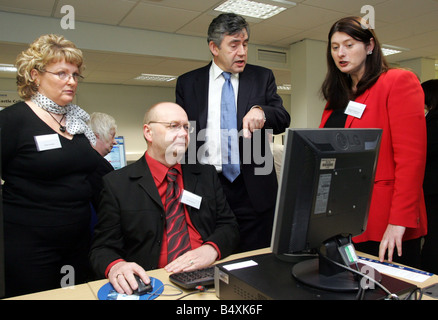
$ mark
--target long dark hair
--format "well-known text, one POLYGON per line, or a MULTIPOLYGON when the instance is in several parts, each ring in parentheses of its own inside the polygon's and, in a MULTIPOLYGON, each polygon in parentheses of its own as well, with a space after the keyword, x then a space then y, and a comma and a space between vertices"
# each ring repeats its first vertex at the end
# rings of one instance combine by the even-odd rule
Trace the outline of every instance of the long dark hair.
POLYGON ((328 68, 327 74, 322 86, 321 91, 324 97, 329 103, 328 109, 341 109, 346 107, 349 100, 353 100, 362 94, 375 83, 381 74, 387 71, 389 67, 383 55, 380 44, 373 30, 362 23, 361 17, 346 17, 333 24, 328 35, 328 44, 326 53, 328 68), (350 76, 340 71, 337 67, 331 55, 331 38, 335 32, 342 32, 347 34, 356 40, 363 42, 367 46, 370 42, 370 38, 374 39, 375 45, 372 54, 367 55, 365 66, 365 73, 357 85, 357 89, 353 93, 352 86, 352 81, 350 76))

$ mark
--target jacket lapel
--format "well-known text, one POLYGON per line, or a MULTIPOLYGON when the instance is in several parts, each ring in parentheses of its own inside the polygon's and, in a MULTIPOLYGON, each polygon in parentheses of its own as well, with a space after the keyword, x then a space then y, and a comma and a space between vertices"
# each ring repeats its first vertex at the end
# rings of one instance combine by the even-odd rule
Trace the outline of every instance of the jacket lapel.
POLYGON ((251 79, 252 79, 251 75, 252 71, 246 66, 243 72, 239 74, 239 84, 237 104, 237 122, 239 126, 238 131, 242 130, 243 117, 245 116, 248 111, 247 109, 249 101, 249 97, 251 96, 251 79))
POLYGON ((199 117, 199 130, 205 129, 207 125, 208 107, 208 101, 209 79, 209 72, 211 63, 204 67, 195 81, 194 89, 196 97, 196 103, 197 105, 193 108, 197 108, 199 117))
POLYGON ((163 205, 153 178, 149 168, 146 161, 145 156, 143 157, 133 164, 133 169, 130 178, 133 180, 137 180, 141 188, 147 193, 149 197, 159 205, 164 211, 163 205))
POLYGON ((196 188, 198 180, 198 176, 200 173, 199 169, 196 166, 183 164, 182 167, 183 178, 184 184, 184 189, 191 192, 195 193, 196 188))
MULTIPOLYGON (((200 170, 196 166, 190 165, 184 165, 183 163, 182 168, 183 179, 184 185, 184 189, 188 191, 196 194, 196 190, 198 179, 198 175, 200 174, 200 170)), ((189 213, 191 213, 192 208, 193 207, 185 205, 189 213)))

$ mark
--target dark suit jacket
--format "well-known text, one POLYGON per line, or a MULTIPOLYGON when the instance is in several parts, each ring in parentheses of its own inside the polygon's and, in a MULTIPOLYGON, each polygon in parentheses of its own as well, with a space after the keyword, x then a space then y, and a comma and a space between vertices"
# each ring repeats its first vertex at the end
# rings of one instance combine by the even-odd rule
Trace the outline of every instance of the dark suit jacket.
MULTIPOLYGON (((98 212, 99 219, 95 229, 94 239, 90 255, 91 264, 98 276, 103 277, 107 266, 115 260, 120 259, 137 263, 147 270, 157 268, 165 224, 165 218, 164 209, 156 186, 144 156, 136 162, 124 168, 112 172, 104 177, 104 187, 98 212)), ((209 165, 186 165, 182 164, 184 189, 202 197, 201 207, 198 209, 187 206, 190 217, 194 226, 200 234, 204 242, 212 242, 217 245, 221 253, 221 258, 231 254, 239 240, 239 233, 236 219, 227 202, 214 167, 209 165)))
MULTIPOLYGON (((283 106, 281 97, 277 93, 277 88, 272 70, 262 67, 248 64, 239 76, 239 87, 237 105, 237 117, 238 131, 242 130, 242 119, 254 105, 259 105, 265 113, 266 121, 264 129, 256 131, 251 139, 251 155, 248 154, 248 147, 243 153, 244 138, 240 137, 239 145, 241 161, 241 169, 247 190, 254 207, 261 211, 271 208, 275 206, 277 187, 277 182, 272 157, 267 138, 266 129, 271 129, 273 134, 283 133, 290 123, 290 116, 283 106), (272 167, 268 174, 255 174, 255 168, 264 168, 266 163, 260 161, 266 157, 270 157, 272 167)), ((176 103, 183 107, 187 113, 189 121, 196 121, 196 129, 197 133, 207 127, 209 76, 211 63, 206 66, 186 73, 178 78, 176 88, 176 103)), ((197 150, 203 145, 204 141, 196 141, 197 150)))

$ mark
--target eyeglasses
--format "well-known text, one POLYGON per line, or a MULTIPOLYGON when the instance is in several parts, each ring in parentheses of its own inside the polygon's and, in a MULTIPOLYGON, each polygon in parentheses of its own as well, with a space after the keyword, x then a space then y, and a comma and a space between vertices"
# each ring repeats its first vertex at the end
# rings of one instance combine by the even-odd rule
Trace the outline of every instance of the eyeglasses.
POLYGON ((190 134, 193 133, 194 129, 194 127, 190 126, 190 124, 189 123, 185 124, 182 124, 179 122, 174 121, 170 122, 152 121, 151 121, 147 124, 156 123, 167 125, 170 130, 173 131, 177 132, 178 131, 182 129, 180 128, 184 128, 185 131, 190 134))
POLYGON ((61 81, 69 81, 71 77, 72 78, 73 78, 75 82, 77 82, 84 79, 85 78, 81 75, 77 73, 70 74, 63 71, 57 72, 53 72, 45 70, 43 71, 49 73, 56 75, 61 81))

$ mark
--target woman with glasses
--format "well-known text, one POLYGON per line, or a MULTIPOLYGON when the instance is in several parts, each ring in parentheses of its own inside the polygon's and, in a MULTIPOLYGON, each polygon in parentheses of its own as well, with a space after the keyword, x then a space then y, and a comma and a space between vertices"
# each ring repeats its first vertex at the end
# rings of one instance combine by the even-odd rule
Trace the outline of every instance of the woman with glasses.
POLYGON ((97 167, 100 155, 91 147, 95 144, 95 135, 88 126, 89 115, 79 107, 72 103, 75 96, 83 65, 82 52, 71 42, 61 36, 53 35, 43 35, 18 56, 16 62, 18 91, 23 100, 0 111, 2 177, 4 181, 3 192, 3 204, 5 228, 5 261, 6 295, 11 296, 76 284, 87 280, 90 212, 90 199, 93 187, 89 179, 97 167))

